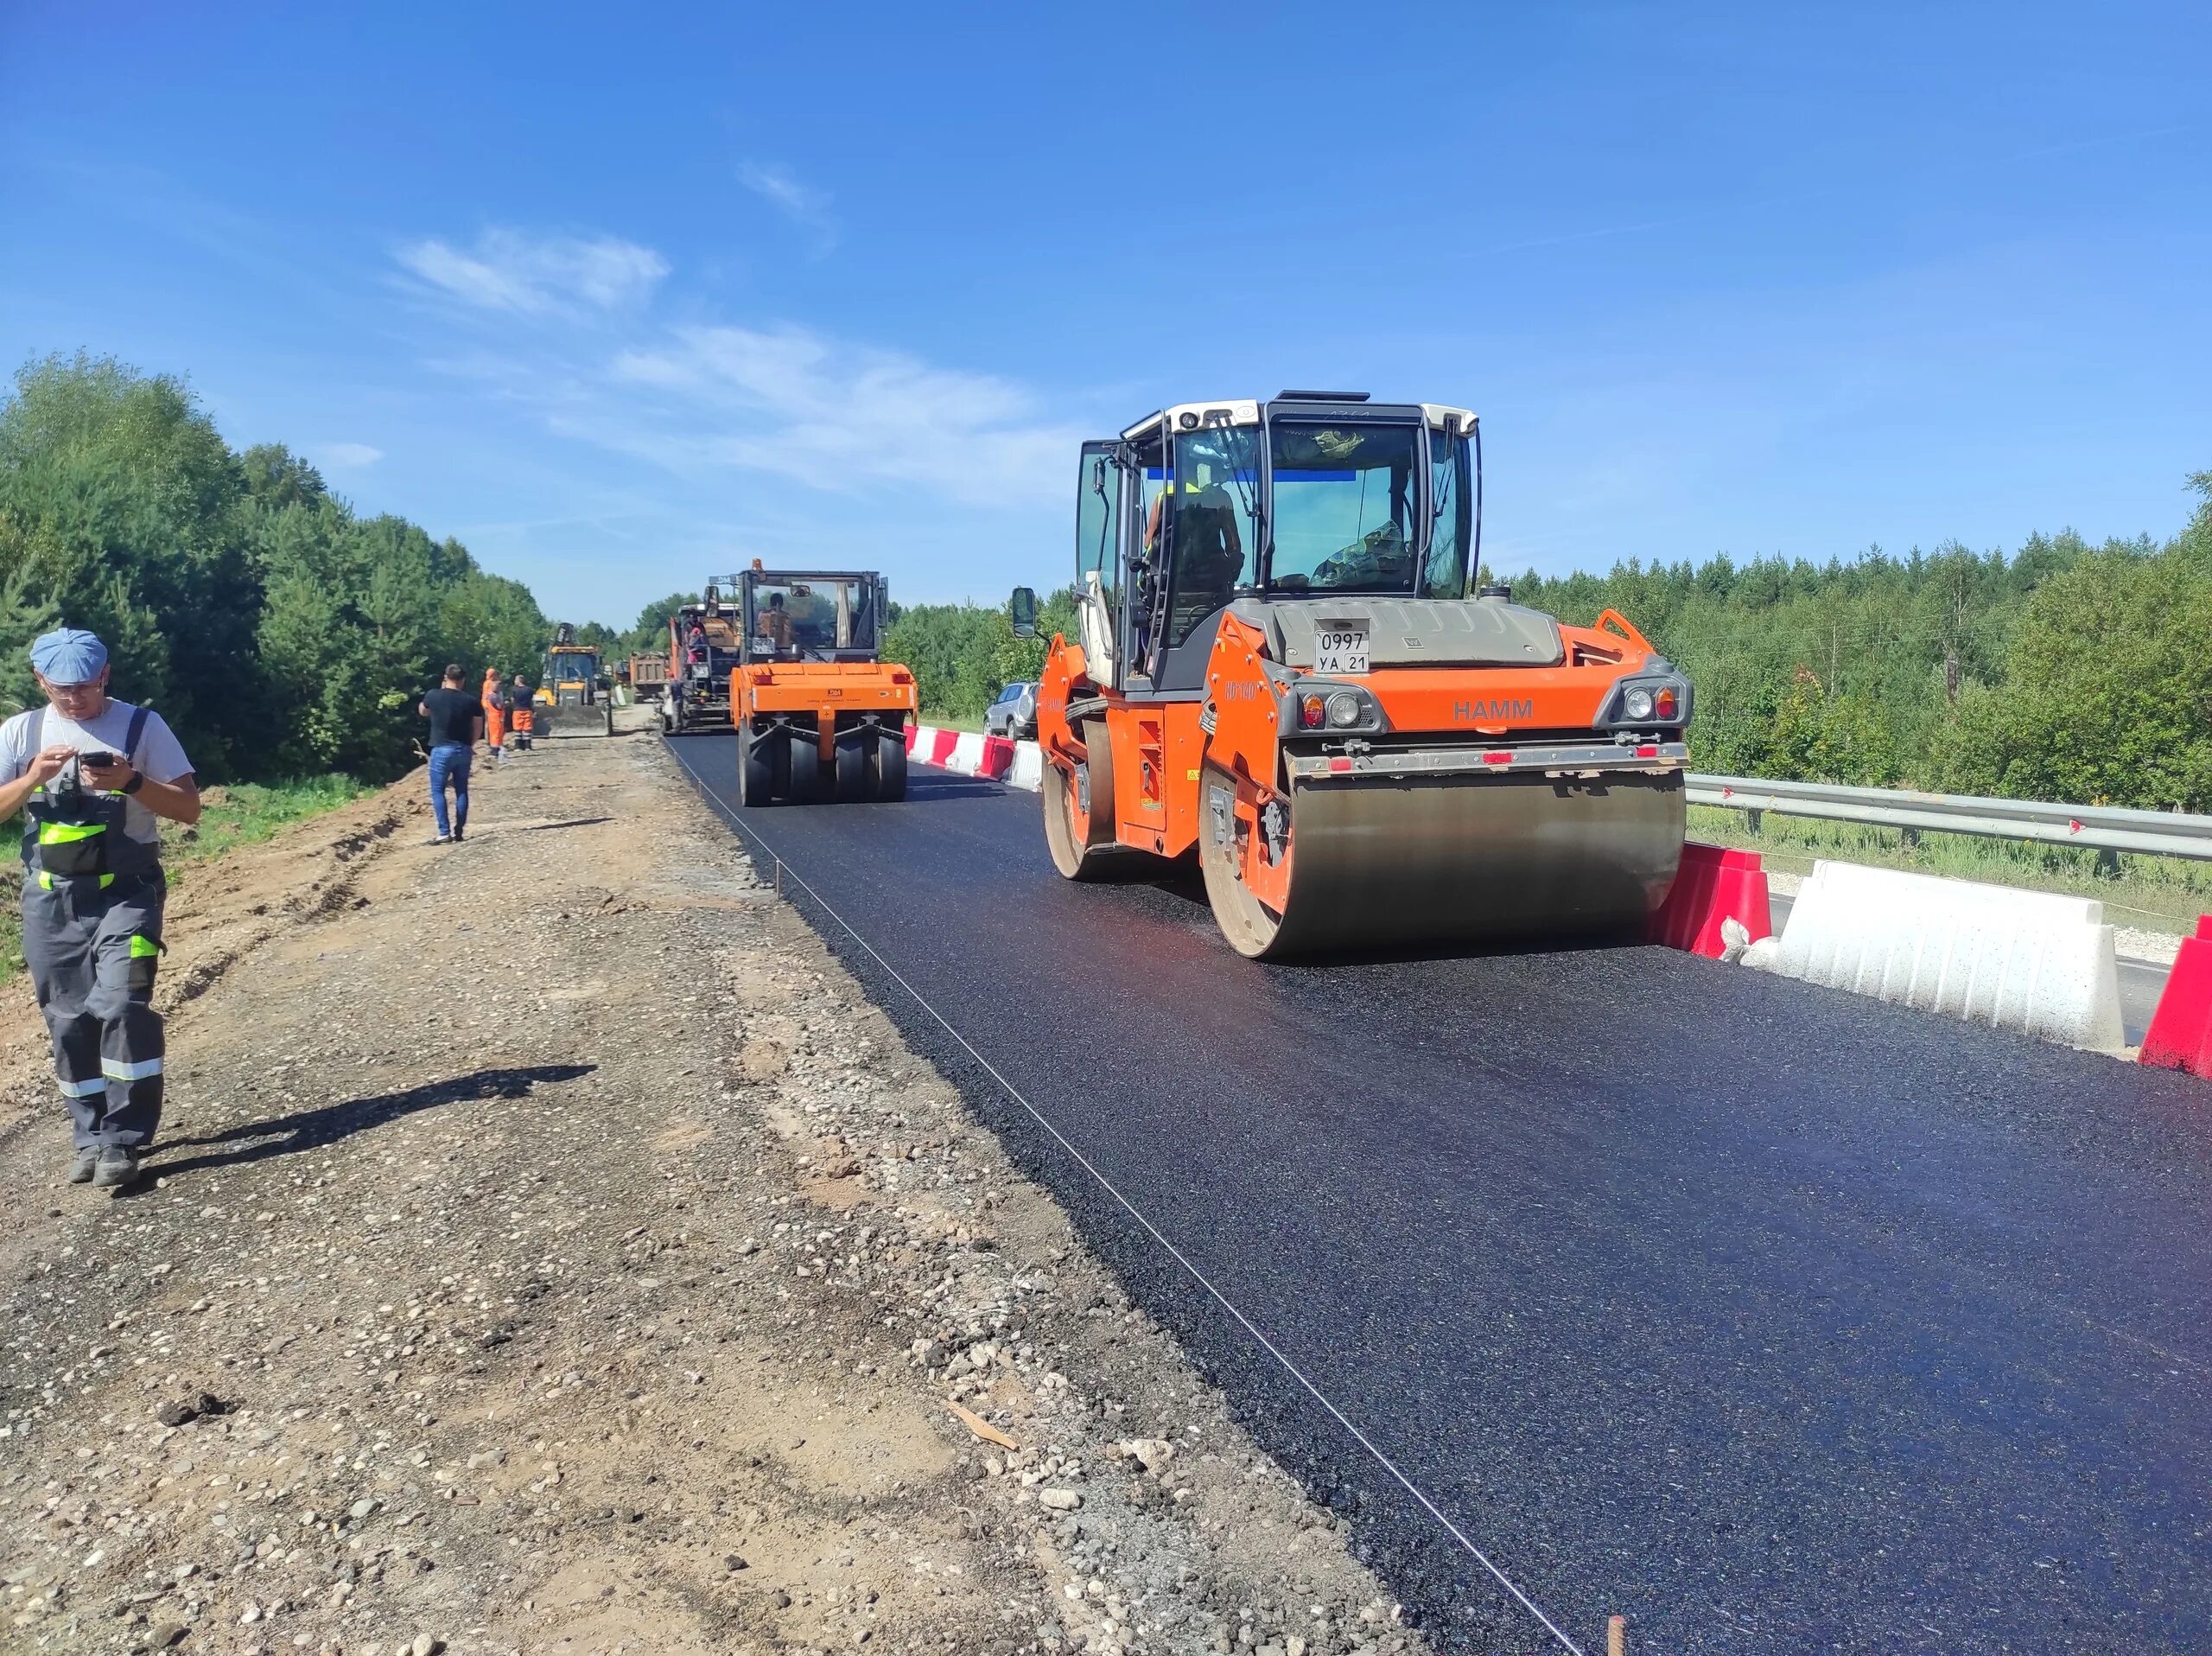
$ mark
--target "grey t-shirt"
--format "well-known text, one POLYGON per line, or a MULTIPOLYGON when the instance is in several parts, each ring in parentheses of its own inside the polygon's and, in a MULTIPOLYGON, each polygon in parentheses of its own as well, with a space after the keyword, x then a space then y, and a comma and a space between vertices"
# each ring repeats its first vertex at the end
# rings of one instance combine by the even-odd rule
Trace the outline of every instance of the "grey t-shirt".
MULTIPOLYGON (((40 709, 14 715, 0 725, 0 785, 22 777, 37 747, 67 744, 79 750, 123 753, 134 705, 111 698, 100 714, 80 726, 49 706, 43 710, 43 729, 37 729, 40 709)), ((125 755, 152 781, 168 784, 192 774, 192 767, 179 742, 157 711, 149 711, 136 755, 125 755)), ((124 831, 128 837, 149 844, 158 842, 158 819, 136 797, 126 799, 124 831)))

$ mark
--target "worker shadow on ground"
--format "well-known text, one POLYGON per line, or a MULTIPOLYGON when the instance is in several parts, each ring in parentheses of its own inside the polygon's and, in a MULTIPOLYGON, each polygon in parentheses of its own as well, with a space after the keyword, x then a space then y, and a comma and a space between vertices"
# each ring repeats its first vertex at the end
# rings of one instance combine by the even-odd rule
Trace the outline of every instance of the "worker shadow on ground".
POLYGON ((196 1172, 245 1165, 267 1158, 315 1150, 423 1111, 464 1102, 525 1098, 538 1086, 575 1080, 595 1070, 593 1064, 556 1064, 486 1069, 395 1092, 348 1100, 266 1120, 248 1122, 211 1134, 172 1139, 156 1148, 135 1192, 150 1189, 152 1177, 171 1180, 196 1172), (175 1160, 179 1151, 204 1150, 207 1153, 175 1160))

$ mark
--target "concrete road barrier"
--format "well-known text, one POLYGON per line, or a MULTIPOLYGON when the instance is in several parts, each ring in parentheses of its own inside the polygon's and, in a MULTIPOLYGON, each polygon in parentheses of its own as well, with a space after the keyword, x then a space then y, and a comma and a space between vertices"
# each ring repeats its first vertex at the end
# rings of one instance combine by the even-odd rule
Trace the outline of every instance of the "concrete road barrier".
POLYGON ((1742 958, 1745 965, 2094 1051, 2118 1052, 2124 1048, 2113 932, 2098 901, 1823 860, 1799 893, 1780 937, 1751 945, 1742 958))

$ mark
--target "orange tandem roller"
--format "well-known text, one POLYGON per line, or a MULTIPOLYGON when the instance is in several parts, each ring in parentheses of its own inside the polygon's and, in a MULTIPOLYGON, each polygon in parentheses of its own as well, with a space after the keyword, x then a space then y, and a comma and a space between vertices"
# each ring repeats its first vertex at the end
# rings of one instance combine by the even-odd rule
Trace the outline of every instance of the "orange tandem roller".
POLYGON ((880 635, 888 615, 887 583, 874 573, 766 570, 758 562, 728 583, 741 627, 741 653, 729 677, 729 707, 739 744, 740 799, 742 805, 901 799, 906 793, 906 725, 918 708, 915 681, 907 668, 879 660, 880 635))
MULTIPOLYGON (((1077 637, 1053 639, 1038 697, 1046 837, 1060 872, 1082 880, 1129 856, 1198 858, 1216 920, 1232 945, 1248 956, 1637 930, 1665 897, 1681 854, 1690 684, 1625 620, 1610 610, 1586 628, 1513 603, 1504 586, 1467 587, 1478 562, 1480 445, 1473 416, 1442 404, 1377 404, 1361 393, 1287 392, 1273 399, 1175 405, 1083 449, 1078 494, 1077 637)), ((1014 598, 1016 627, 1033 628, 1034 596, 1024 589, 1014 598)))

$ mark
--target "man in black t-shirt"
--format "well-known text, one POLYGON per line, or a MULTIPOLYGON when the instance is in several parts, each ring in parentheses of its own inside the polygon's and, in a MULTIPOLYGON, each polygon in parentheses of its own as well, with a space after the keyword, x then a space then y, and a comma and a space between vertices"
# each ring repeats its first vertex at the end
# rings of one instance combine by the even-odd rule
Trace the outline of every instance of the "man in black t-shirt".
POLYGON ((460 843, 463 839, 468 811, 468 780, 475 743, 484 732, 485 715, 481 702, 463 689, 464 668, 454 663, 445 669, 442 685, 426 693, 417 710, 429 721, 429 779, 436 831, 435 844, 460 843), (449 826, 445 793, 449 785, 454 792, 454 812, 449 826))

